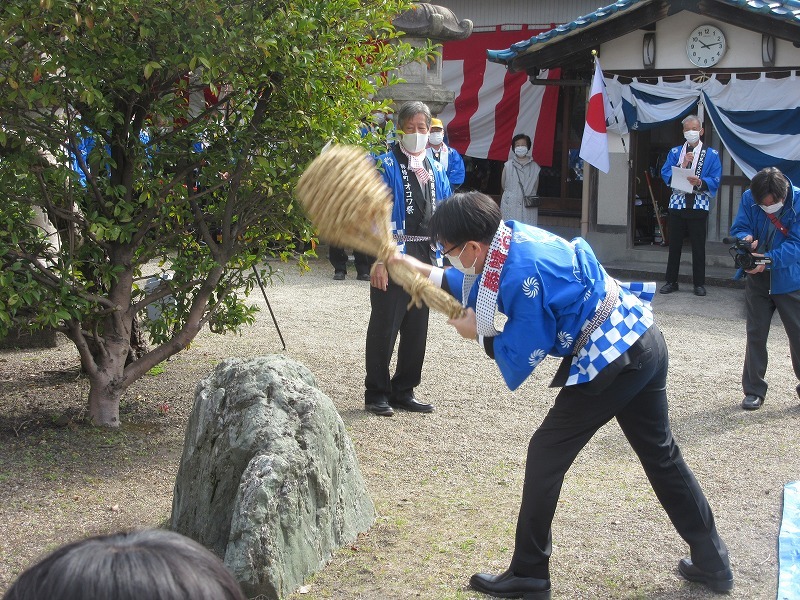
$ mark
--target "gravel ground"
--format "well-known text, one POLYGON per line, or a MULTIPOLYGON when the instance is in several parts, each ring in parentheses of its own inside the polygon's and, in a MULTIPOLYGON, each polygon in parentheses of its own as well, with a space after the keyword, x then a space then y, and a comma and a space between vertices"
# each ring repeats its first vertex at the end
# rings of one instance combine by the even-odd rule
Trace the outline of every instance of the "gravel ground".
MULTIPOLYGON (((477 571, 502 572, 510 559, 528 439, 550 407, 554 393, 547 386, 558 361, 546 360, 520 389, 510 393, 495 366, 474 344, 460 338, 441 315, 432 314, 427 359, 418 397, 437 406, 431 415, 399 413, 389 419, 363 412, 363 347, 369 311, 368 283, 355 280, 353 268, 346 281, 332 281, 332 269, 326 260, 315 260, 310 273, 300 275, 292 265, 281 265, 285 277, 266 290, 286 343, 286 353, 309 367, 339 410, 355 445, 363 474, 380 516, 373 528, 341 552, 292 599, 477 599, 483 597, 468 588, 469 575, 477 571)), ((216 336, 204 331, 187 351, 167 362, 164 374, 141 379, 125 397, 120 431, 95 430, 78 424, 87 386, 77 375, 77 353, 69 343, 48 351, 0 351, 0 593, 20 570, 57 545, 89 534, 129 527, 162 526, 169 518, 174 480, 196 382, 227 356, 247 357, 283 351, 267 310, 243 335, 216 336)), ((705 299, 683 291, 655 299, 656 319, 666 337, 671 355, 669 386, 671 418, 676 439, 712 504, 720 531, 729 546, 737 586, 729 598, 775 599, 777 584, 777 542, 784 484, 800 477, 800 411, 785 333, 776 318, 770 338, 769 394, 763 409, 750 413, 741 410, 740 374, 744 351, 743 290, 709 287, 705 299)), ((677 561, 688 552, 663 513, 635 457, 614 422, 601 429, 567 474, 553 530, 553 599, 682 599, 715 597, 700 586, 686 582, 677 575, 677 561)), ((266 308, 260 294, 252 300, 266 308)))

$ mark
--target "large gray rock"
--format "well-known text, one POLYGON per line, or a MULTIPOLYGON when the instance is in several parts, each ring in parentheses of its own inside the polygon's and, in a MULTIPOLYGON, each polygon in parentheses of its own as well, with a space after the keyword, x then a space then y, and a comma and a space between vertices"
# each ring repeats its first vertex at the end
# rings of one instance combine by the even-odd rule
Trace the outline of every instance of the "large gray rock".
POLYGON ((374 506, 367 493, 348 434, 331 400, 318 389, 314 376, 306 367, 280 354, 246 360, 229 359, 219 364, 213 373, 197 386, 193 411, 188 424, 183 455, 176 482, 173 502, 172 528, 204 544, 221 556, 248 593, 275 600, 294 591, 308 575, 323 567, 336 548, 352 543, 359 533, 369 529, 375 518, 374 506))

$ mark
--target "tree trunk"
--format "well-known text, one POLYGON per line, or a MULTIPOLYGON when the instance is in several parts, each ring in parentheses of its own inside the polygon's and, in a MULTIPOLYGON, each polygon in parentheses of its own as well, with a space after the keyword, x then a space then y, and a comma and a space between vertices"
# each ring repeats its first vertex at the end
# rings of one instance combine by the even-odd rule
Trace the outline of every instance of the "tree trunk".
POLYGON ((98 378, 90 378, 89 403, 89 419, 92 424, 98 426, 112 427, 115 428, 120 426, 119 413, 119 408, 122 391, 108 382, 103 384, 95 380, 98 378))
POLYGON ((89 419, 93 425, 109 427, 120 427, 119 406, 121 397, 127 387, 125 376, 125 367, 129 352, 129 335, 123 337, 106 337, 103 354, 99 356, 99 361, 96 356, 94 367, 88 371, 87 376, 90 382, 89 399, 89 419))
POLYGON ((149 350, 146 337, 138 317, 134 316, 131 326, 131 337, 130 341, 131 349, 126 362, 126 365, 131 363, 145 355, 149 350))

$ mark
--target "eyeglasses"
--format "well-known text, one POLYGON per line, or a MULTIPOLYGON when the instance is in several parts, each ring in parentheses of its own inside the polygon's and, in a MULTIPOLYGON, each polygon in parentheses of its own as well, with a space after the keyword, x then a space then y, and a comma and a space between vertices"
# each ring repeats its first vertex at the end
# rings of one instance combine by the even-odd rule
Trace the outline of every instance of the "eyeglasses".
MULTIPOLYGON (((442 256, 448 255, 460 246, 463 244, 455 244, 447 250, 441 252, 442 256)), ((438 251, 439 247, 439 244, 431 241, 430 246, 431 250, 434 252, 438 251)))

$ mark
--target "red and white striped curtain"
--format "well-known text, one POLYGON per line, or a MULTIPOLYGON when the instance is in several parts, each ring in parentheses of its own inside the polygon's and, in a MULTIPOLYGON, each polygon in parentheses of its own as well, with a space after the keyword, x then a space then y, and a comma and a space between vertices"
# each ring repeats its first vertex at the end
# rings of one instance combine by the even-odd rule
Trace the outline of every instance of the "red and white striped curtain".
MULTIPOLYGON (((443 67, 442 80, 444 87, 455 92, 455 102, 445 107, 440 116, 446 126, 449 145, 465 156, 504 161, 509 159, 512 137, 519 133, 527 134, 533 141, 533 158, 541 166, 552 166, 552 161, 559 87, 553 86, 531 85, 525 72, 511 73, 502 65, 489 62, 486 57, 486 49, 504 49, 519 41, 526 40, 550 28, 507 31, 475 32, 468 39, 448 42, 443 45, 443 67)), ((560 78, 560 70, 556 69, 543 76, 552 79, 560 78)))

